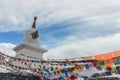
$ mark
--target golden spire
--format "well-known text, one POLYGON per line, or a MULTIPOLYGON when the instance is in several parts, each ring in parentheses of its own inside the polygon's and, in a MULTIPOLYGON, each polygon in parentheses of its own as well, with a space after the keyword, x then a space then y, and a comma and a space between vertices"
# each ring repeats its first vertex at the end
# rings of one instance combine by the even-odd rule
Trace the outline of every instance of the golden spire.
POLYGON ((36 29, 36 23, 37 17, 35 15, 34 20, 32 27, 32 28, 36 29))

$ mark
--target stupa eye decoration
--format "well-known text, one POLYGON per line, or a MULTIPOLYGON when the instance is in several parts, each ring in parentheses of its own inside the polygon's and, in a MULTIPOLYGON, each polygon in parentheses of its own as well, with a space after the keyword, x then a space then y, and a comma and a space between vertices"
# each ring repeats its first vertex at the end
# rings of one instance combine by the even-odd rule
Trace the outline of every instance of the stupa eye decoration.
POLYGON ((33 39, 37 39, 39 36, 39 34, 37 30, 35 32, 31 33, 33 39))

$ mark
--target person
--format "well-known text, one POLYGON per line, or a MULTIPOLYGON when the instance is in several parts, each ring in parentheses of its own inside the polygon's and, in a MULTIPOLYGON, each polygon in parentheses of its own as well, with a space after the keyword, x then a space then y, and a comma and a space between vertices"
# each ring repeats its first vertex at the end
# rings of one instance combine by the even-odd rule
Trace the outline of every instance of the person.
POLYGON ((70 80, 78 80, 78 77, 75 75, 71 75, 70 80))

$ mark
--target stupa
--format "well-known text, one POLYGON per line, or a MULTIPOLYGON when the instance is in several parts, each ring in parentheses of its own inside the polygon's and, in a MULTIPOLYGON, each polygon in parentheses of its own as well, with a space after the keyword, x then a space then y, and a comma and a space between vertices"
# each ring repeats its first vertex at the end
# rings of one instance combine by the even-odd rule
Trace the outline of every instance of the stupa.
POLYGON ((24 35, 24 39, 21 44, 17 46, 13 49, 16 53, 16 57, 21 57, 27 59, 34 60, 38 59, 36 60, 45 60, 43 58, 43 54, 48 51, 48 50, 41 47, 40 46, 39 42, 40 36, 40 34, 36 28, 36 23, 37 17, 34 17, 34 21, 32 26, 31 29, 25 31, 24 35))

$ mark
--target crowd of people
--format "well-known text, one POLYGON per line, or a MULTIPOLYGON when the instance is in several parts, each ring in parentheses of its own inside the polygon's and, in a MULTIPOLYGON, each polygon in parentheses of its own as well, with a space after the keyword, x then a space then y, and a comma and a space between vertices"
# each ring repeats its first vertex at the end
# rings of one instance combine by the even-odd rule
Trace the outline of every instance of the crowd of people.
MULTIPOLYGON (((28 75, 23 75, 15 73, 0 73, 0 80, 52 80, 50 79, 48 79, 44 77, 41 78, 40 76, 28 75)), ((78 80, 77 76, 72 75, 69 79, 70 80, 78 80)), ((51 79, 53 80, 67 80, 65 78, 59 77, 59 78, 51 79)))
POLYGON ((18 74, 10 73, 0 73, 0 80, 40 80, 39 76, 27 76, 26 74, 26 76, 18 74))

